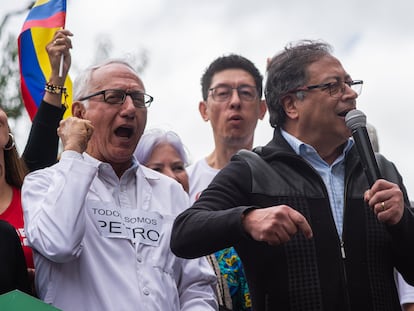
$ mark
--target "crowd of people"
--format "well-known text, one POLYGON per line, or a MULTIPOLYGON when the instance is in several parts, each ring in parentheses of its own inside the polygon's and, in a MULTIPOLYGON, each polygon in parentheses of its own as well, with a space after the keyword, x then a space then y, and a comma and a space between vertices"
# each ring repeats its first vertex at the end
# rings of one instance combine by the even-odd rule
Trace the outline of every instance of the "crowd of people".
POLYGON ((51 70, 42 102, 34 119, 24 152, 19 156, 5 112, 0 108, 0 295, 16 288, 62 310, 217 310, 227 311, 264 310, 412 310, 414 286, 414 216, 402 178, 394 164, 378 153, 377 157, 383 178, 369 185, 350 132, 345 123, 345 115, 355 108, 364 81, 352 79, 326 42, 306 40, 291 44, 268 60, 267 75, 263 93, 263 76, 251 61, 238 54, 220 56, 211 62, 201 76, 201 99, 199 109, 202 120, 211 124, 214 147, 211 153, 193 163, 189 161, 191 151, 173 130, 146 129, 147 113, 154 99, 147 91, 140 76, 125 59, 109 59, 84 69, 74 80, 72 116, 62 120, 66 108, 61 101, 67 91, 63 85, 71 65, 72 32, 63 28, 57 31, 47 47, 51 70), (256 124, 268 113, 274 136, 266 146, 253 147, 256 124), (60 64, 63 55, 63 72, 60 64))
POLYGON ((364 83, 360 80, 353 80, 336 57, 332 55, 331 47, 324 42, 304 40, 288 46, 269 60, 265 88, 265 96, 271 125, 274 129, 273 139, 265 146, 255 148, 253 152, 247 150, 239 151, 216 176, 191 207, 180 214, 175 220, 172 232, 171 247, 174 253, 185 258, 196 258, 233 245, 242 260, 248 282, 253 308, 257 310, 402 310, 394 279, 394 269, 398 270, 407 283, 413 284, 414 271, 412 246, 414 241, 414 217, 402 179, 394 165, 383 157, 378 156, 383 179, 379 179, 370 188, 353 140, 344 120, 347 113, 356 108, 356 100, 364 83))

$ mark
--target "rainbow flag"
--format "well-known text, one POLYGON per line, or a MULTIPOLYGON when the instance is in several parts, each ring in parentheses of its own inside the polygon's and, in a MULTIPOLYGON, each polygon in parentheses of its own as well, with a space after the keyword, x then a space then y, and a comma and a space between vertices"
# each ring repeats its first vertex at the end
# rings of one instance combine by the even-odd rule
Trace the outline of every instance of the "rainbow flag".
MULTIPOLYGON (((46 45, 51 41, 56 30, 64 28, 66 16, 66 0, 37 0, 30 11, 24 23, 18 39, 18 47, 22 95, 25 106, 31 119, 33 119, 44 95, 44 87, 51 73, 51 69, 48 56, 46 49, 46 45)), ((69 74, 65 81, 65 86, 69 95, 66 99, 67 107, 64 117, 71 115, 72 92, 72 83, 69 74)))

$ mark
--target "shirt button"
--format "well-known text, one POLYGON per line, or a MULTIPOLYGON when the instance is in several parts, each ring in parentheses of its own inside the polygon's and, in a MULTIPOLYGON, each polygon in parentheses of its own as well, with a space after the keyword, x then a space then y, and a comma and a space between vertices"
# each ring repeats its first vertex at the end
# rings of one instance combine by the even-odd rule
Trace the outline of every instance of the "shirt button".
POLYGON ((149 295, 150 293, 149 289, 148 288, 144 288, 143 290, 143 294, 145 295, 149 295))
POLYGON ((143 262, 142 261, 142 257, 141 256, 137 256, 137 258, 136 258, 139 263, 143 262))

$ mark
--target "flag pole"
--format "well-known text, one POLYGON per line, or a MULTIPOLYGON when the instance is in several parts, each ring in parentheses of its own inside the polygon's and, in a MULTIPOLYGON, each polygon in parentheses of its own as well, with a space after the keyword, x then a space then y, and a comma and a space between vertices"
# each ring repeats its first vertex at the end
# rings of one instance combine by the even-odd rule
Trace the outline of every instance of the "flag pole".
MULTIPOLYGON (((60 60, 59 73, 59 77, 62 77, 63 75, 63 70, 64 60, 64 56, 62 52, 60 60)), ((64 25, 60 28, 63 29, 64 29, 64 25)))
POLYGON ((63 68, 64 60, 64 56, 65 55, 61 54, 60 62, 59 71, 59 77, 62 77, 63 75, 63 68))

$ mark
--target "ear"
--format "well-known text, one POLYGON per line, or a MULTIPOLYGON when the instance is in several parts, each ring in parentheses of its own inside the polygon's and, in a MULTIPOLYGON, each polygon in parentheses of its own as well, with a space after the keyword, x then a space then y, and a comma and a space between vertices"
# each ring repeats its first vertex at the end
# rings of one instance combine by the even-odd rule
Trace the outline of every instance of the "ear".
POLYGON ((296 96, 289 94, 290 95, 286 95, 282 100, 282 105, 286 114, 288 118, 293 119, 297 119, 298 115, 297 103, 297 99, 296 96))
POLYGON ((208 110, 207 104, 206 101, 200 101, 199 104, 199 110, 200 114, 204 121, 209 121, 208 110))
POLYGON ((260 99, 259 107, 260 111, 259 118, 260 120, 264 120, 263 119, 266 113, 267 109, 266 101, 263 98, 261 101, 260 99))
POLYGON ((72 103, 72 116, 82 119, 84 119, 85 114, 86 110, 84 105, 83 103, 79 101, 76 101, 72 103))

